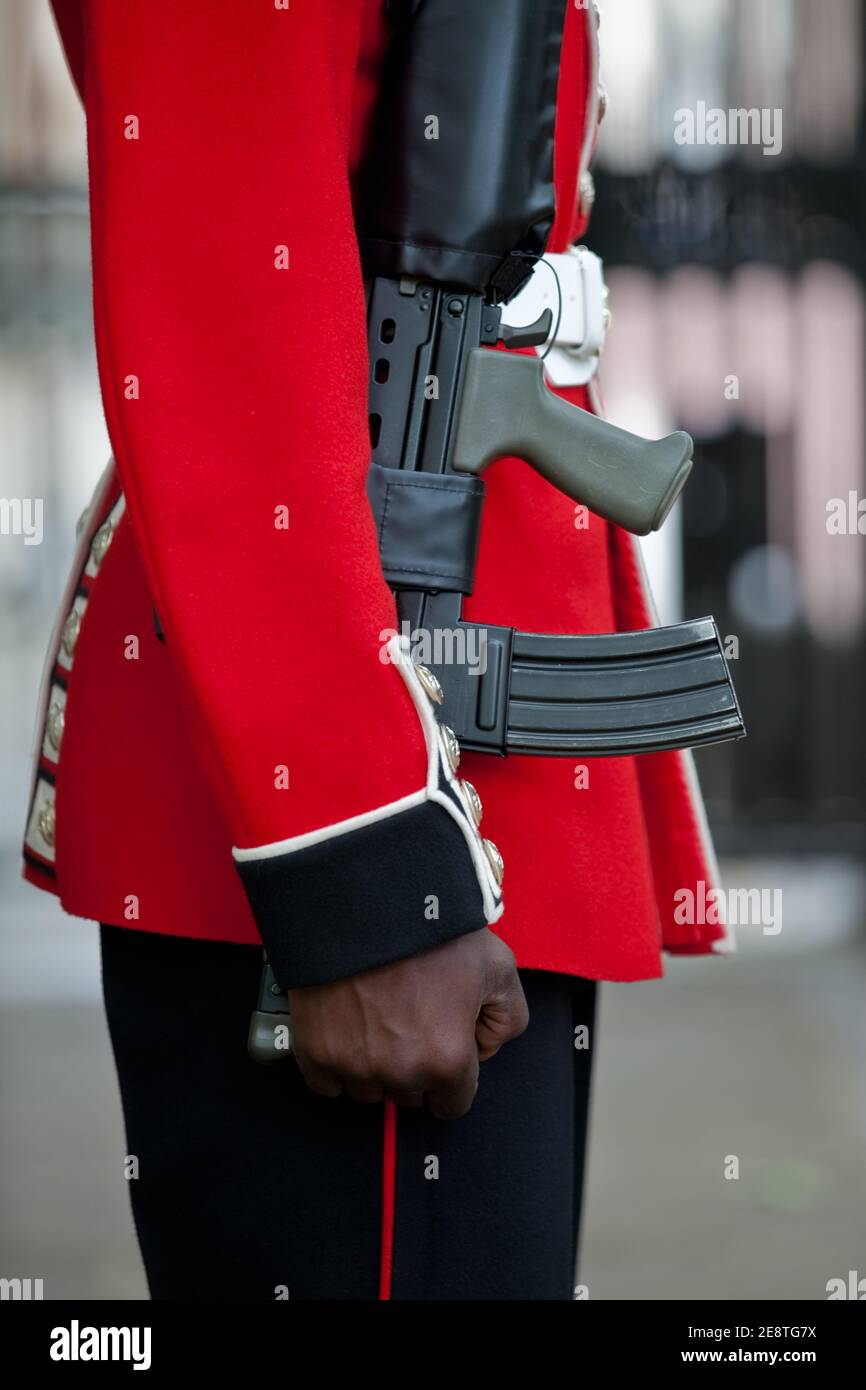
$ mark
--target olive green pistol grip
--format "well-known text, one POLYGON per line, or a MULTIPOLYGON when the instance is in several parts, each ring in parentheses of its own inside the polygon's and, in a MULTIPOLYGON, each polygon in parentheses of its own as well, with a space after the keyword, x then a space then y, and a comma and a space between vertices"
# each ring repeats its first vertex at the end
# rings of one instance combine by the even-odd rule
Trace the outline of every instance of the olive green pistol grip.
POLYGON ((629 433, 556 396, 545 385, 541 358, 480 348, 469 352, 452 459, 454 470, 479 475, 494 460, 509 456, 521 457, 554 486, 595 513, 639 536, 660 528, 692 470, 693 440, 681 430, 655 442, 629 433))

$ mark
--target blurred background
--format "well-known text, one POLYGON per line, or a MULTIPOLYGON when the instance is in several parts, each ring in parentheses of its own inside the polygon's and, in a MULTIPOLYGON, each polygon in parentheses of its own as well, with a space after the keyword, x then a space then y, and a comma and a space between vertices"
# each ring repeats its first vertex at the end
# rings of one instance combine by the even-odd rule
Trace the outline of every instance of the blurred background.
MULTIPOLYGON (((727 887, 781 892, 782 931, 741 926, 733 958, 670 961, 664 982, 603 987, 581 1281, 594 1299, 824 1299, 828 1279, 866 1278, 866 673, 866 456, 864 292, 864 7, 854 0, 608 0, 601 4, 602 76, 610 99, 594 170, 598 198, 587 243, 605 259, 613 316, 600 379, 611 420, 654 437, 681 426, 695 435, 699 461, 678 512, 646 549, 663 621, 713 612, 726 641, 750 734, 747 743, 702 752, 698 764, 727 887), (707 108, 775 111, 776 154, 756 144, 677 143, 677 111, 707 108)), ((73 548, 74 525, 108 456, 92 347, 84 124, 44 0, 0 0, 0 494, 44 499, 44 543, 25 547, 21 535, 0 535, 0 769, 0 1172, 0 1276, 44 1278, 46 1298, 147 1297, 123 1185, 118 1180, 125 1143, 100 996, 96 933, 17 878, 40 664, 73 548)))

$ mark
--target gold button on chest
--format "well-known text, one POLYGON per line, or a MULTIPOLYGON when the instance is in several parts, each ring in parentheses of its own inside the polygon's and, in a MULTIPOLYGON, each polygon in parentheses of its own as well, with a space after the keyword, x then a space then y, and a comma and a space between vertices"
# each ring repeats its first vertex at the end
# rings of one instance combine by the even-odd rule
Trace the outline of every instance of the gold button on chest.
POLYGON ((38 829, 45 843, 53 848, 55 840, 55 805, 53 800, 47 800, 40 810, 38 816, 38 829))
POLYGON ((63 735, 65 724, 65 715, 63 707, 55 702, 50 705, 46 720, 46 732, 49 742, 55 751, 59 750, 63 735))
POLYGON ((72 608, 69 613, 63 626, 61 640, 62 645, 64 650, 69 657, 73 655, 80 631, 81 621, 79 609, 72 608))

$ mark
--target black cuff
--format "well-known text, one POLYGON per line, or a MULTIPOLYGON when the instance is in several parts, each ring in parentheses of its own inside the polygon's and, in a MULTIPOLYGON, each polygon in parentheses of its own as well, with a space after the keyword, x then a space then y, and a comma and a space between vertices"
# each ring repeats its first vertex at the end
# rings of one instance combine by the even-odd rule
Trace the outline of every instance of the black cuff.
POLYGON ((495 846, 478 833, 482 805, 473 787, 455 777, 460 752, 453 732, 437 723, 432 707, 443 698, 435 677, 423 667, 412 664, 406 639, 394 636, 388 650, 411 695, 424 731, 428 757, 425 786, 401 800, 330 826, 267 845, 234 850, 234 858, 277 981, 285 989, 333 981, 419 953, 496 921, 503 911, 501 894, 502 862, 495 846))
POLYGON ((285 989, 335 980, 417 953, 487 925, 482 894, 460 827, 439 804, 429 801, 335 838, 327 839, 290 854, 240 863, 238 868, 277 981, 285 989))

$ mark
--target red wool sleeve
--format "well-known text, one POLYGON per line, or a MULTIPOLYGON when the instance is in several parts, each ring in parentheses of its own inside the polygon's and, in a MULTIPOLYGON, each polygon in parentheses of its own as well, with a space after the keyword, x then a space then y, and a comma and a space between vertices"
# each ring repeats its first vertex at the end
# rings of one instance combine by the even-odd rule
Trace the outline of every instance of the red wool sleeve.
POLYGON ((297 0, 240 5, 234 0, 93 0, 84 7, 83 55, 91 188, 94 294, 99 370, 109 430, 133 526, 196 738, 238 847, 280 841, 394 802, 425 782, 425 740, 403 680, 380 659, 382 630, 395 627, 394 605, 381 573, 364 483, 369 460, 364 299, 348 186, 352 99, 362 8, 360 0, 297 0))

